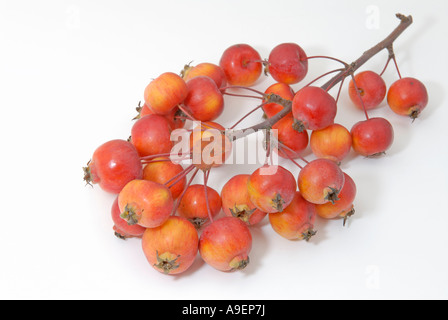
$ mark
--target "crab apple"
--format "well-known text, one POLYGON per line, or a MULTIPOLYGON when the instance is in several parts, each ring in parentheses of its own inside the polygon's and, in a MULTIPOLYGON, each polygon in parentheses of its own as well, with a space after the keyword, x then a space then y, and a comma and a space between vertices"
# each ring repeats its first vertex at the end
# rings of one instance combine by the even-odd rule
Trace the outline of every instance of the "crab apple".
POLYGON ((138 224, 146 228, 153 228, 161 225, 168 219, 172 212, 174 207, 174 202, 170 190, 164 185, 154 182, 146 180, 133 180, 127 184, 119 194, 119 206, 121 213, 121 218, 127 221, 131 225, 138 224))
POLYGON ((265 165, 253 172, 250 177, 247 186, 250 199, 255 206, 262 211, 267 213, 282 212, 284 208, 288 206, 292 201, 297 188, 297 185, 294 177, 291 172, 281 166, 269 165, 265 165))
POLYGON ((184 80, 177 74, 170 72, 166 72, 150 82, 144 92, 144 100, 147 105, 154 113, 164 115, 168 114, 185 99, 188 93, 188 89, 184 80))
POLYGON ((171 127, 167 119, 160 115, 153 114, 144 117, 138 120, 133 126, 131 132, 131 142, 136 148, 140 156, 143 157, 153 155, 169 153, 173 147, 173 143, 171 140, 171 127))
MULTIPOLYGON (((283 98, 283 99, 292 101, 294 97, 295 93, 290 86, 284 83, 274 83, 267 88, 264 93, 267 95, 275 94, 283 98)), ((265 104, 262 108, 266 115, 270 119, 285 108, 281 105, 273 102, 265 104)), ((290 114, 292 117, 292 112, 290 114)))
POLYGON ((281 213, 269 213, 269 219, 270 223, 275 232, 276 232, 283 237, 289 240, 304 240, 309 241, 316 233, 314 226, 316 218, 316 205, 307 201, 302 197, 301 193, 297 191, 291 204, 281 213))
POLYGON ((120 217, 121 213, 118 203, 118 197, 116 197, 114 201, 112 206, 111 211, 112 220, 114 224, 113 229, 117 237, 121 239, 136 238, 141 238, 146 229, 138 224, 134 225, 130 225, 124 220, 120 217))
POLYGON ((246 174, 241 174, 233 177, 224 185, 221 192, 222 204, 222 208, 226 216, 239 218, 248 225, 255 225, 264 219, 267 213, 264 212, 256 208, 250 199, 250 196, 247 187, 250 175, 246 174))
POLYGON ((86 167, 83 168, 84 172, 84 180, 89 184, 99 184, 102 189, 109 193, 118 194, 129 181, 142 178, 142 164, 138 153, 136 149, 130 142, 122 140, 112 140, 102 145, 96 149, 91 160, 86 167))
POLYGON ((211 63, 200 63, 195 66, 186 65, 182 73, 183 75, 183 79, 187 82, 195 77, 200 76, 206 76, 212 79, 216 84, 218 88, 224 87, 227 83, 226 76, 224 72, 221 67, 215 64, 211 63))
POLYGON ((357 191, 355 182, 349 175, 344 172, 345 181, 343 187, 340 192, 338 196, 339 200, 333 204, 330 202, 323 204, 316 205, 316 212, 319 217, 326 219, 332 219, 340 217, 344 218, 350 216, 354 213, 354 205, 353 205, 356 195, 357 191))
POLYGON ((252 246, 252 236, 247 225, 239 219, 234 217, 224 217, 217 220, 205 227, 199 240, 199 251, 202 258, 207 264, 220 271, 226 272, 240 270, 244 269, 250 262, 249 256, 252 246))
POLYGON ((230 85, 249 86, 253 85, 259 78, 262 72, 262 64, 260 55, 254 48, 247 44, 236 44, 226 49, 221 57, 219 64, 226 76, 227 81, 230 85))
POLYGON ((300 172, 298 178, 298 187, 303 197, 308 201, 315 204, 323 204, 329 202, 335 203, 339 198, 338 196, 344 184, 345 179, 344 174, 338 165, 334 162, 330 160, 320 158, 307 163, 300 172))
POLYGON ((337 111, 337 105, 335 99, 326 91, 319 87, 312 86, 308 86, 299 90, 295 95, 293 100, 292 109, 293 115, 296 120, 297 129, 300 131, 307 129, 312 130, 317 130, 322 129, 334 123, 334 121, 337 111))
POLYGON ((143 251, 149 263, 155 270, 168 275, 175 275, 183 273, 191 267, 197 257, 199 240, 198 234, 194 226, 187 220, 181 217, 173 216, 160 226, 155 228, 147 229, 144 234, 142 240, 142 245, 143 251))
POLYGON ((214 189, 206 185, 207 191, 207 196, 205 190, 204 185, 195 184, 197 185, 192 185, 187 188, 181 200, 177 211, 180 216, 187 219, 198 229, 202 227, 209 219, 209 215, 207 207, 207 200, 209 206, 212 218, 220 214, 222 202, 219 193, 214 189))
POLYGON ((276 81, 287 84, 295 84, 304 79, 308 71, 308 60, 305 51, 298 45, 294 43, 282 43, 274 48, 269 54, 267 70, 276 81))
POLYGON ((390 122, 383 118, 377 117, 358 122, 351 128, 352 142, 352 148, 359 154, 368 157, 378 156, 384 153, 392 145, 394 138, 394 131, 390 122))
POLYGON ((384 99, 386 95, 387 88, 385 83, 382 77, 378 74, 372 71, 367 70, 359 73, 354 76, 355 81, 351 80, 349 84, 349 88, 348 90, 350 99, 358 109, 363 110, 365 109, 368 110, 375 108, 381 104, 384 99), (356 87, 359 91, 357 93, 356 87))
POLYGON ((387 102, 391 109, 397 114, 411 117, 413 120, 417 118, 423 109, 427 106, 428 100, 428 94, 426 88, 422 82, 414 78, 406 77, 408 78, 402 78, 393 83, 389 89, 387 96, 387 102))
POLYGON ((346 158, 350 151, 352 146, 352 138, 350 132, 343 126, 339 124, 335 123, 325 128, 319 130, 315 130, 311 133, 310 140, 310 146, 315 156, 319 158, 324 158, 340 163, 346 158))
POLYGON ((198 168, 205 171, 213 167, 218 167, 224 164, 232 152, 232 144, 229 138, 225 134, 225 128, 219 124, 214 122, 204 122, 195 127, 190 135, 190 148, 192 155, 193 164, 198 168))
MULTIPOLYGON (((185 169, 180 164, 169 161, 169 158, 165 157, 159 157, 154 159, 144 167, 143 172, 143 180, 153 181, 157 183, 164 184, 182 173, 185 169)), ((187 183, 186 176, 174 184, 169 186, 173 199, 177 199, 183 191, 187 183)))
POLYGON ((271 128, 275 130, 274 133, 279 142, 286 146, 288 148, 282 148, 280 145, 277 151, 280 156, 284 158, 292 158, 294 159, 300 157, 300 153, 304 151, 308 147, 309 137, 307 130, 300 132, 295 129, 293 116, 286 116, 279 121, 271 128))
POLYGON ((224 100, 223 95, 213 80, 206 76, 197 76, 188 81, 187 80, 188 94, 184 101, 184 104, 194 119, 205 122, 217 119, 222 113, 224 109, 224 100))

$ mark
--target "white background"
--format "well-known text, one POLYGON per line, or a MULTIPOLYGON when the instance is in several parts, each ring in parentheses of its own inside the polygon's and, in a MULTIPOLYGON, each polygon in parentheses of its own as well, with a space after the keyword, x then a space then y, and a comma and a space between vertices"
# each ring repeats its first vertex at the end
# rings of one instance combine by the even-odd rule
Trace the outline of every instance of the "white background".
MULTIPOLYGON (((448 151, 446 79, 447 73, 446 40, 448 1, 295 1, 291 0, 221 1, 6 1, 0 1, 0 125, 2 144, 1 168, 0 299, 362 299, 448 299, 448 214, 446 198, 448 191, 448 151), (395 44, 397 58, 403 75, 417 77, 426 84, 430 98, 429 106, 414 123, 391 112, 385 103, 370 115, 387 117, 395 128, 395 143, 384 158, 367 159, 351 154, 341 167, 353 177, 358 187, 356 215, 345 228, 340 221, 317 222, 318 235, 309 243, 285 241, 272 230, 267 220, 252 229, 254 241, 250 265, 242 273, 220 273, 198 260, 186 274, 176 277, 160 275, 145 260, 138 240, 121 241, 113 236, 110 209, 114 197, 97 188, 84 187, 82 169, 98 146, 106 141, 129 136, 135 108, 150 80, 167 71, 179 72, 185 63, 218 62, 222 53, 228 46, 238 43, 249 43, 266 59, 274 45, 284 42, 297 42, 311 55, 329 55, 351 62, 390 33, 398 25, 397 12, 414 15, 414 23, 395 44)), ((217 121, 229 126, 254 105, 253 101, 226 98, 226 113, 217 121)), ((337 121, 349 128, 364 117, 348 100, 346 86, 340 99, 337 121)), ((233 174, 253 172, 255 166, 223 167, 211 173, 211 185, 219 190, 233 174)), ((340 65, 323 60, 311 60, 308 81, 340 65)), ((387 53, 382 52, 364 67, 380 72, 384 65, 387 53)), ((384 77, 389 86, 398 76, 391 65, 384 77)), ((263 91, 273 80, 263 77, 256 87, 263 91)), ((241 125, 248 126, 261 120, 257 113, 241 125)), ((297 176, 298 168, 285 164, 297 176)))

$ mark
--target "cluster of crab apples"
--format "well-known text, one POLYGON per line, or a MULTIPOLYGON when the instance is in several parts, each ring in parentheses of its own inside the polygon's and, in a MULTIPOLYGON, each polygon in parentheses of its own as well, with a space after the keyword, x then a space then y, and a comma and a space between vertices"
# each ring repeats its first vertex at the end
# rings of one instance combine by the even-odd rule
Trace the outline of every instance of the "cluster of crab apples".
POLYGON ((276 233, 289 240, 308 240, 317 233, 314 228, 316 217, 327 219, 346 218, 353 214, 356 186, 354 180, 339 167, 352 149, 360 155, 368 157, 380 155, 392 145, 394 136, 392 124, 384 118, 369 118, 367 111, 380 105, 387 96, 388 105, 395 113, 415 119, 427 105, 428 97, 424 84, 413 78, 400 78, 387 89, 381 75, 369 70, 354 74, 343 74, 340 80, 351 75, 349 95, 354 105, 365 112, 366 119, 355 124, 350 130, 334 122, 337 111, 337 101, 328 91, 336 82, 324 88, 309 84, 294 92, 291 86, 302 81, 308 73, 308 59, 321 57, 308 57, 303 49, 295 43, 283 43, 274 48, 264 61, 254 48, 246 44, 234 45, 225 50, 218 64, 208 62, 186 67, 180 74, 169 72, 162 74, 150 82, 144 91, 144 105, 140 105, 129 140, 112 140, 98 147, 84 171, 84 179, 90 184, 98 184, 103 190, 118 195, 111 209, 115 233, 120 238, 141 238, 143 251, 150 265, 164 274, 180 274, 189 268, 198 256, 215 269, 225 272, 244 269, 248 264, 252 244, 251 227, 268 217, 270 224, 276 233), (245 136, 249 130, 235 128, 244 118, 230 128, 214 121, 225 111, 233 107, 225 104, 225 95, 258 100, 256 109, 264 112, 264 122, 252 129, 266 131, 266 162, 252 173, 237 175, 229 179, 220 192, 207 185, 210 173, 213 169, 225 170, 226 161, 232 153, 232 144, 238 139, 245 136), (269 161, 269 156, 274 153, 298 166, 300 171, 297 177, 285 168, 269 161), (276 81, 263 92, 254 89, 254 85, 262 75, 263 71, 276 81), (172 136, 177 130, 187 134, 187 147, 180 148, 172 136), (301 155, 309 146, 316 158, 309 162, 301 155), (191 184, 198 173, 203 174, 203 184, 191 184))

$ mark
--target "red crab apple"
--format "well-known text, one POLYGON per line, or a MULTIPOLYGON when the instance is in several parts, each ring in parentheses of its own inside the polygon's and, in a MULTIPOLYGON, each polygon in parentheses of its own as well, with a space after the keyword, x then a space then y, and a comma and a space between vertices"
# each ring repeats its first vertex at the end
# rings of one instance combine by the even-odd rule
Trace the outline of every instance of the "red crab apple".
POLYGON ((397 114, 410 117, 413 119, 417 118, 421 112, 428 104, 428 93, 424 84, 420 81, 414 78, 407 77, 400 79, 393 83, 389 89, 387 96, 387 102, 391 109, 397 114))
POLYGON ((224 109, 224 99, 222 94, 213 80, 206 76, 197 76, 188 81, 187 80, 188 94, 184 101, 184 104, 191 115, 194 119, 205 122, 217 119, 222 113, 224 109))
POLYGON ((181 217, 171 216, 165 223, 158 227, 147 229, 144 234, 142 240, 142 245, 143 251, 149 263, 153 268, 162 273, 172 275, 181 274, 191 267, 198 253, 198 245, 199 241, 197 232, 194 226, 187 220, 181 217))
POLYGON ((289 240, 304 240, 308 241, 317 233, 314 229, 314 225, 316 217, 316 205, 305 200, 299 192, 296 192, 293 200, 289 206, 281 213, 270 213, 269 216, 270 223, 275 232, 276 232, 283 237, 289 240))
MULTIPOLYGON (((177 107, 176 107, 172 109, 172 111, 168 114, 163 116, 167 119, 171 129, 172 130, 183 128, 185 125, 186 120, 185 122, 184 116, 181 110, 177 107)), ((138 114, 133 120, 137 120, 149 115, 155 114, 145 103, 144 105, 137 108, 138 114)))
POLYGON ((206 202, 208 197, 209 208, 210 208, 212 218, 220 214, 222 202, 219 193, 214 189, 208 186, 207 187, 207 198, 204 185, 192 185, 187 188, 181 200, 178 210, 179 216, 186 218, 198 229, 202 227, 210 219, 206 202))
POLYGON ((298 45, 294 43, 282 43, 274 48, 269 55, 267 70, 276 81, 287 84, 295 84, 304 79, 308 71, 308 60, 305 51, 298 45))
POLYGON ((359 154, 367 157, 371 157, 383 154, 387 150, 389 149, 393 142, 394 138, 394 131, 392 125, 384 118, 379 117, 375 118, 371 118, 357 123, 351 128, 352 142, 352 148, 359 154))
POLYGON ((121 213, 121 217, 131 225, 138 224, 146 228, 152 228, 160 226, 168 219, 172 212, 174 207, 174 202, 170 190, 164 185, 150 181, 144 180, 133 180, 127 184, 119 194, 119 206, 121 213))
POLYGON ((171 127, 167 119, 163 116, 152 114, 154 115, 148 115, 138 120, 133 126, 131 130, 131 141, 139 153, 141 157, 160 154, 165 154, 170 152, 173 146, 173 142, 171 140, 171 127))
POLYGON ((102 145, 95 150, 92 159, 84 169, 84 180, 89 184, 99 184, 102 189, 109 193, 118 194, 129 181, 142 178, 142 164, 138 153, 135 147, 129 142, 122 140, 112 140, 102 145))
POLYGON ((262 64, 260 55, 254 48, 247 44, 236 44, 226 49, 221 57, 219 65, 225 73, 228 84, 232 85, 247 86, 253 85, 259 78, 262 72, 262 64))
POLYGON ((286 116, 280 120, 272 127, 274 134, 278 141, 286 147, 279 146, 277 150, 276 150, 280 156, 287 159, 290 158, 294 159, 299 158, 301 153, 307 148, 309 141, 309 136, 308 131, 304 130, 300 132, 295 129, 293 116, 286 116))
POLYGON ((222 208, 226 216, 239 218, 248 225, 255 225, 264 219, 267 213, 257 209, 250 199, 250 196, 247 187, 250 175, 246 174, 241 174, 233 177, 224 185, 221 192, 222 204, 222 208))
POLYGON ((177 74, 170 72, 166 72, 150 82, 144 92, 144 100, 147 105, 154 113, 164 115, 168 114, 187 97, 188 89, 185 81, 177 74))
POLYGON ((359 73, 354 76, 355 81, 351 80, 349 84, 349 96, 351 100, 358 109, 363 110, 365 109, 368 110, 375 108, 381 104, 384 99, 386 95, 387 88, 385 83, 382 77, 376 73, 372 71, 367 70, 359 73))
POLYGON ((293 100, 292 109, 293 115, 296 121, 297 130, 301 131, 306 129, 313 130, 317 130, 322 129, 334 123, 334 121, 337 111, 337 107, 335 99, 326 91, 319 87, 312 86, 308 86, 299 90, 295 95, 293 100))
POLYGON ((202 258, 207 264, 220 271, 226 272, 244 269, 249 263, 249 256, 252 246, 252 237, 249 229, 247 225, 239 219, 234 217, 223 217, 206 226, 202 233, 199 242, 199 251, 202 258))
POLYGON ((344 174, 338 165, 334 162, 330 160, 320 158, 322 159, 317 159, 310 162, 301 169, 298 178, 298 187, 303 197, 308 201, 315 204, 321 204, 329 202, 335 203, 339 198, 338 196, 344 184, 344 174))
POLYGON ((284 208, 290 204, 294 197, 297 187, 295 179, 291 172, 281 166, 269 165, 265 165, 251 174, 247 186, 249 195, 252 202, 256 207, 262 211, 267 213, 282 212, 284 208))

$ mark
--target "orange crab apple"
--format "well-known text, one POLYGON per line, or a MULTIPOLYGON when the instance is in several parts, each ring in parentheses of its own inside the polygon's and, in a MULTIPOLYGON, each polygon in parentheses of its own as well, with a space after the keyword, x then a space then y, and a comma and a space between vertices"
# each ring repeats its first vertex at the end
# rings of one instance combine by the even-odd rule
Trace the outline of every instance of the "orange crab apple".
POLYGON ((324 158, 340 163, 346 158, 350 151, 352 146, 352 138, 350 132, 343 126, 336 123, 323 129, 318 130, 314 130, 311 134, 310 139, 310 146, 315 156, 319 158, 324 158))
POLYGON ((164 115, 168 114, 185 99, 188 93, 188 89, 184 80, 177 74, 170 72, 166 72, 150 82, 144 92, 144 100, 147 105, 154 113, 164 115))
POLYGON ((297 191, 291 204, 281 213, 270 213, 269 216, 270 223, 275 232, 276 232, 283 237, 289 240, 304 240, 309 241, 316 233, 314 227, 316 216, 316 205, 309 202, 302 197, 301 193, 297 191))
POLYGON ((127 184, 119 194, 118 202, 121 213, 121 218, 127 221, 131 225, 138 224, 146 228, 153 228, 161 225, 168 219, 172 212, 174 207, 174 202, 170 190, 164 185, 154 182, 146 180, 133 180, 127 184))
POLYGON ((130 225, 124 220, 120 217, 121 213, 118 203, 118 197, 116 197, 114 201, 112 206, 111 211, 112 220, 114 224, 113 229, 116 236, 121 239, 136 238, 141 238, 146 230, 147 229, 137 224, 135 225, 130 225))
POLYGON ((187 82, 195 77, 200 76, 206 76, 212 79, 216 84, 218 88, 224 87, 227 82, 225 74, 221 67, 215 64, 211 63, 204 62, 199 64, 195 66, 186 65, 182 73, 183 79, 187 82))
POLYGON ((291 172, 281 166, 271 165, 265 165, 252 173, 248 181, 247 187, 250 198, 253 204, 262 211, 267 213, 282 212, 284 208, 290 204, 294 197, 297 187, 295 179, 291 172))
POLYGON ((207 264, 220 271, 227 272, 245 269, 250 262, 249 255, 252 248, 252 235, 247 225, 239 219, 234 217, 223 217, 208 225, 203 231, 200 237, 199 244, 199 251, 202 258, 207 264))
POLYGON ((224 100, 223 95, 213 80, 206 76, 197 76, 188 81, 187 82, 188 92, 187 96, 183 102, 189 112, 194 119, 205 122, 208 121, 212 121, 218 118, 222 113, 224 109, 224 100))
POLYGON ((312 161, 305 165, 301 170, 298 177, 298 187, 303 197, 308 201, 315 204, 323 204, 329 202, 333 203, 340 199, 338 196, 344 184, 344 174, 338 165, 334 162, 330 160, 321 158, 312 161))
POLYGON ((144 234, 142 240, 142 245, 143 251, 149 263, 155 270, 168 275, 175 275, 183 273, 191 267, 197 257, 199 240, 197 232, 195 228, 189 221, 182 217, 172 216, 165 223, 158 227, 147 229, 144 234))
POLYGON ((264 212, 256 208, 252 202, 247 187, 250 175, 246 174, 241 174, 233 177, 229 180, 227 182, 222 189, 221 193, 222 203, 222 208, 226 216, 231 216, 239 218, 248 225, 255 225, 264 219, 267 214, 264 212))
MULTIPOLYGON (((169 161, 169 157, 159 157, 154 159, 144 167, 143 172, 143 180, 153 181, 160 184, 164 184, 183 172, 184 168, 180 164, 169 161)), ((169 186, 173 199, 177 199, 183 191, 186 185, 187 181, 186 176, 174 184, 169 186)))

